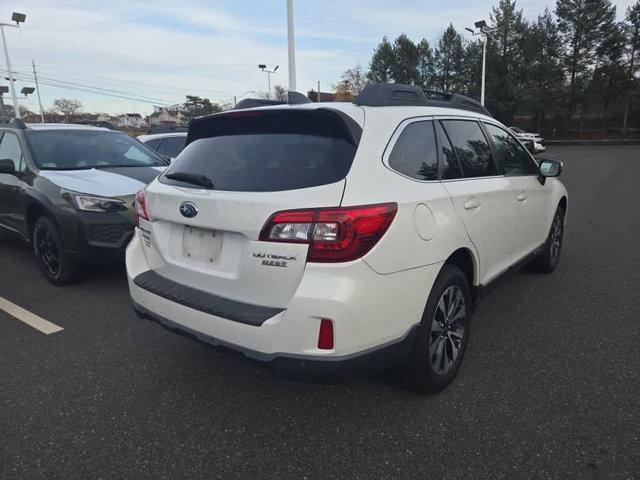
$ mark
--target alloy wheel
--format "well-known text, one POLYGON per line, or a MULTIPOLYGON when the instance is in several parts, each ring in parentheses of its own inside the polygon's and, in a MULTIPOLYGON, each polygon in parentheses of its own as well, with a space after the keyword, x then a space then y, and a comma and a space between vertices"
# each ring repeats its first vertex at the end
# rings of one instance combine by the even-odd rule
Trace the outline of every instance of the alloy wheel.
POLYGON ((555 218, 552 226, 550 251, 551 261, 556 262, 559 257, 562 243, 563 229, 563 224, 562 217, 559 213, 555 218))
POLYGON ((58 247, 50 229, 45 226, 41 226, 36 233, 38 233, 36 242, 37 250, 37 254, 41 261, 47 273, 53 277, 57 277, 60 271, 60 255, 58 247))
POLYGON ((454 365, 459 355, 465 332, 466 307, 463 292, 458 286, 453 285, 448 287, 443 293, 438 301, 432 321, 429 343, 429 358, 434 371, 440 375, 446 374, 454 365))

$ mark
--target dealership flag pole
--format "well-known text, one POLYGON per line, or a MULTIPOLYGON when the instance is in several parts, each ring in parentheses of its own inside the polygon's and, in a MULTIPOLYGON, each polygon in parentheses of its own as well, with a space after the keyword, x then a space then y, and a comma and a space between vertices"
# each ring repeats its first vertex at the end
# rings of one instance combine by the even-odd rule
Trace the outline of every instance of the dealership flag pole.
POLYGON ((289 85, 289 91, 292 92, 297 90, 296 83, 295 51, 294 30, 294 25, 293 0, 287 0, 287 20, 288 32, 287 31, 288 38, 288 63, 289 85))

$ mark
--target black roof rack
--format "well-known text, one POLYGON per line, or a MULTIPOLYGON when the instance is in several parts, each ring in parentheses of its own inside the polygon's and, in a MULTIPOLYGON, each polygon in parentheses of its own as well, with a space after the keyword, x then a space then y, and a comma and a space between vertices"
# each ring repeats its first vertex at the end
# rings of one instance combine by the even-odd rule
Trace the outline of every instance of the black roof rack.
POLYGON ((311 100, 303 94, 294 91, 292 92, 288 92, 288 103, 280 100, 260 99, 249 98, 244 99, 237 103, 233 110, 237 110, 261 107, 275 105, 290 105, 311 103, 311 100))
POLYGON ((428 106, 435 107, 454 108, 477 112, 488 116, 492 116, 488 110, 481 104, 474 99, 455 93, 441 92, 437 91, 425 90, 417 86, 411 85, 387 83, 378 83, 365 87, 362 91, 355 99, 353 103, 357 105, 377 107, 380 106, 428 106))

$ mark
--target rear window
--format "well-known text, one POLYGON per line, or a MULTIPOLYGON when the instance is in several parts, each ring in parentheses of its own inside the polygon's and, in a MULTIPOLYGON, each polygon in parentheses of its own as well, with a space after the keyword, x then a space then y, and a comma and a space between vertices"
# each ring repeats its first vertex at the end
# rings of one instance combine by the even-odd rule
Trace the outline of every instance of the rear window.
MULTIPOLYGON (((361 132, 360 127, 348 117, 327 109, 303 110, 240 111, 193 120, 186 146, 178 159, 166 173, 170 174, 179 173, 204 175, 210 179, 216 190, 258 192, 280 191, 314 187, 337 182, 345 178, 352 164, 361 132)), ((190 184, 164 177, 159 178, 163 183, 194 187, 190 184)))

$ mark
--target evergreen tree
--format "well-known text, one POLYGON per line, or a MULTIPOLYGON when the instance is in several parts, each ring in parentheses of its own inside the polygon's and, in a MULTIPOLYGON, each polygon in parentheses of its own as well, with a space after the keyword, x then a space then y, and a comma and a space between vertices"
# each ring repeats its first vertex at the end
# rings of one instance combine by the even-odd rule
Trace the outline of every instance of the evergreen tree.
POLYGON ((558 19, 558 28, 565 47, 564 62, 569 80, 569 113, 574 114, 577 105, 581 102, 588 107, 585 94, 589 79, 589 74, 593 64, 593 58, 603 36, 615 19, 615 8, 611 4, 610 0, 557 0, 556 7, 556 15, 558 19))
POLYGON ((419 84, 424 88, 433 88, 435 83, 435 67, 434 63, 433 52, 429 43, 425 38, 417 45, 419 56, 418 64, 419 84))
POLYGON ((462 77, 462 73, 464 68, 464 51, 460 34, 456 31, 451 23, 441 37, 434 55, 435 65, 435 78, 437 88, 442 91, 461 91, 464 87, 464 82, 462 77))
POLYGON ((536 22, 527 30, 522 43, 522 60, 527 70, 527 78, 522 95, 523 104, 537 116, 537 130, 541 131, 544 114, 557 106, 561 99, 564 88, 564 73, 561 62, 562 46, 557 26, 551 13, 546 8, 544 13, 538 17, 536 22))
POLYGON ((420 75, 418 69, 419 59, 420 53, 418 47, 406 34, 402 34, 395 39, 393 47, 393 61, 391 67, 391 77, 396 83, 409 84, 420 84, 420 75))
POLYGON ((481 39, 468 43, 464 48, 464 56, 462 76, 462 88, 460 92, 479 101, 480 97, 482 66, 482 52, 483 48, 481 39))
POLYGON ((377 47, 371 60, 370 65, 369 72, 367 76, 372 83, 383 82, 387 82, 391 80, 391 73, 394 61, 394 56, 393 47, 386 37, 384 37, 381 43, 377 47))
POLYGON ((628 58, 627 77, 625 88, 626 97, 623 118, 622 133, 626 136, 629 112, 633 96, 638 92, 638 80, 637 75, 640 69, 640 30, 640 0, 637 0, 635 4, 627 8, 625 19, 627 23, 624 26, 624 31, 627 43, 626 48, 626 57, 628 58))

